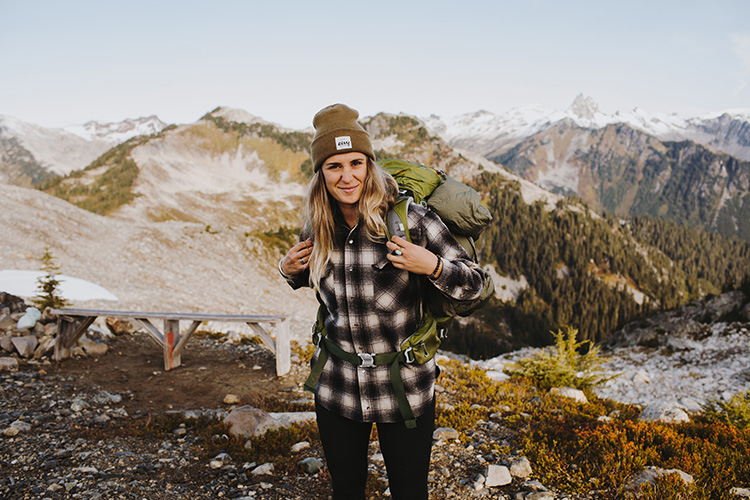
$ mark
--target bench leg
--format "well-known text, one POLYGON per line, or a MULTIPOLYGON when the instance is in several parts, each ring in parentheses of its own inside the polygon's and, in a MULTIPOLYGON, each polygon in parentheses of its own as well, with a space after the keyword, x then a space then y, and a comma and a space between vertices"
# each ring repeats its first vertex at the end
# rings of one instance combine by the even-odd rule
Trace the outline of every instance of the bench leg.
POLYGON ((179 320, 164 320, 164 341, 163 345, 164 359, 164 368, 166 372, 181 365, 181 354, 179 351, 175 353, 175 347, 180 341, 179 320))
POLYGON ((276 366, 277 376, 282 376, 289 372, 291 368, 291 356, 290 333, 289 323, 285 318, 277 324, 276 347, 276 366))
POLYGON ((53 359, 57 361, 70 357, 72 347, 75 343, 94 321, 97 317, 62 316, 58 316, 58 329, 55 340, 53 359))

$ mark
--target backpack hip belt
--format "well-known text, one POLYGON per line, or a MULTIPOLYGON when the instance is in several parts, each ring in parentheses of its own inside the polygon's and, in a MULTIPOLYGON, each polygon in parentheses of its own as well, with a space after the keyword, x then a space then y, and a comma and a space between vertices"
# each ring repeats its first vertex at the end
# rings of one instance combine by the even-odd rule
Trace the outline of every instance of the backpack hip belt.
MULTIPOLYGON (((405 389, 400 371, 400 365, 415 363, 421 364, 433 358, 436 347, 431 351, 430 346, 425 342, 421 342, 410 345, 402 345, 402 350, 385 353, 352 353, 344 350, 334 342, 327 338, 323 321, 323 306, 320 306, 318 315, 318 319, 313 326, 313 342, 320 350, 318 358, 311 371, 304 385, 304 389, 310 392, 315 393, 318 382, 329 355, 348 362, 359 367, 366 368, 389 365, 389 375, 392 387, 397 400, 400 412, 405 422, 406 428, 416 428, 416 419, 407 398, 405 389)), ((416 335, 424 333, 436 328, 436 322, 427 313, 423 325, 404 344, 416 335)))

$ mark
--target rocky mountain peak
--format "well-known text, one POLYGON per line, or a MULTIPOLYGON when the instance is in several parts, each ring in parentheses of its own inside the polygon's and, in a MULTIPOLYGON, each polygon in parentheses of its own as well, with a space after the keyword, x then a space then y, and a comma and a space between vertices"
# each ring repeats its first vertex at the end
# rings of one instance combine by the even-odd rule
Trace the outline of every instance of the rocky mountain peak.
POLYGON ((598 105, 593 99, 593 98, 579 94, 574 101, 569 109, 573 115, 584 119, 593 120, 596 114, 600 112, 598 105))

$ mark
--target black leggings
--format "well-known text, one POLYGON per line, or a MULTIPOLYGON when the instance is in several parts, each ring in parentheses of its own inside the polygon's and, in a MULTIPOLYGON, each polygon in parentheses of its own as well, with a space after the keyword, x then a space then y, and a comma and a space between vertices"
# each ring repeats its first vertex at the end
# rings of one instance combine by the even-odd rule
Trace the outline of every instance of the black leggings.
MULTIPOLYGON (((432 407, 424 414, 417 418, 417 428, 407 429, 404 422, 390 423, 377 423, 378 436, 387 471, 392 500, 428 500, 427 482, 435 417, 434 401, 432 407)), ((317 423, 329 472, 332 478, 333 500, 364 500, 367 474, 368 447, 372 424, 353 421, 338 415, 316 404, 317 423)))

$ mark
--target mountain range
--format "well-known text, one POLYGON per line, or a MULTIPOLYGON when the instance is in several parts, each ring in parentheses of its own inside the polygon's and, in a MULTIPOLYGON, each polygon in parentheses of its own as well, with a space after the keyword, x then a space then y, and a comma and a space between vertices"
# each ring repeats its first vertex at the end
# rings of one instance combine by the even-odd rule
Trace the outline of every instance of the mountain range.
POLYGON ((23 186, 34 186, 56 175, 67 175, 73 170, 85 167, 110 148, 135 136, 156 133, 167 126, 155 116, 126 120, 115 123, 104 123, 92 121, 83 124, 60 128, 49 128, 26 122, 13 117, 0 115, 0 182, 23 186))
MULTIPOLYGON (((5 186, 6 206, 0 219, 3 232, 3 268, 30 269, 47 244, 60 258, 63 272, 103 285, 123 300, 119 307, 163 307, 171 309, 203 304, 218 312, 233 312, 237 297, 226 298, 233 290, 241 296, 252 285, 245 277, 262 275, 263 293, 253 293, 254 307, 265 312, 304 315, 315 301, 309 293, 296 307, 283 300, 286 285, 274 275, 277 260, 295 240, 300 226, 300 207, 312 169, 309 153, 312 130, 290 130, 237 109, 218 107, 193 123, 167 126, 154 119, 155 127, 111 146, 88 164, 60 167, 66 173, 35 183, 39 189, 5 186), (250 258, 254 269, 237 264, 250 258), (152 275, 158 287, 144 286, 152 275), (98 246, 97 233, 108 242, 98 246), (77 235, 85 235, 85 243, 76 242, 77 235), (203 269, 193 276, 194 265, 203 269)), ((701 233, 665 222, 659 225, 648 219, 619 220, 599 213, 580 199, 549 192, 476 152, 451 146, 416 116, 382 113, 360 120, 371 135, 377 158, 398 157, 438 168, 478 189, 496 218, 478 244, 482 262, 496 277, 497 300, 481 314, 458 323, 468 343, 460 349, 481 356, 523 344, 544 344, 551 328, 566 324, 580 328, 583 337, 599 340, 625 322, 651 310, 673 307, 691 299, 736 285, 750 275, 750 244, 714 237, 704 240, 701 233)), ((44 149, 18 135, 11 137, 33 156, 44 149)), ((56 138, 94 141, 58 128, 56 138)), ((660 141, 639 131, 641 141, 660 141)))
POLYGON ((671 115, 650 114, 640 109, 627 113, 603 114, 591 98, 578 96, 568 109, 560 111, 545 110, 537 106, 519 108, 501 115, 482 111, 447 119, 434 116, 425 119, 426 125, 450 145, 476 152, 550 191, 566 195, 576 195, 598 212, 606 211, 621 217, 648 215, 664 218, 692 227, 750 240, 750 110, 740 110, 688 118, 671 115))

